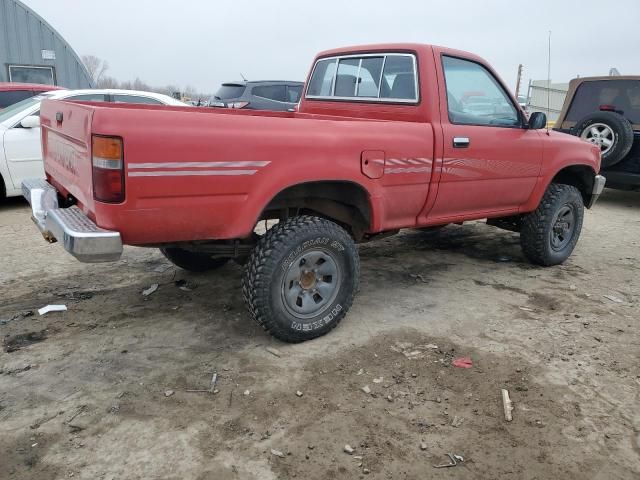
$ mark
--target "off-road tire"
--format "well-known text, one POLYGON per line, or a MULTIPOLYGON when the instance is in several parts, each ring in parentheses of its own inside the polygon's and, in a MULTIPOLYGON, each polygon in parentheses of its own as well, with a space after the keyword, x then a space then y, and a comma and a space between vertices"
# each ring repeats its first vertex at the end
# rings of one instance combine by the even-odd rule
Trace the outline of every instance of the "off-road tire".
POLYGON ((563 263, 571 254, 579 239, 584 217, 584 207, 582 195, 576 187, 570 185, 551 183, 547 189, 537 209, 523 217, 520 238, 521 246, 524 254, 532 263, 544 266, 549 266, 563 263), (566 206, 573 210, 574 222, 570 237, 562 248, 556 250, 552 244, 553 229, 558 215, 566 206))
POLYGON ((594 124, 599 123, 605 124, 614 132, 614 144, 608 152, 601 155, 601 168, 608 168, 618 163, 626 157, 632 146, 634 138, 633 128, 629 121, 618 113, 606 111, 599 111, 588 115, 579 120, 570 132, 574 135, 581 136, 583 132, 594 124))
POLYGON ((217 269, 223 266, 228 262, 229 258, 212 258, 211 256, 204 253, 194 252, 175 247, 168 247, 166 248, 160 248, 161 253, 173 264, 185 270, 199 273, 217 269))
POLYGON ((242 283, 243 296, 250 315, 263 329, 276 338, 285 342, 296 343, 312 339, 326 334, 338 325, 351 306, 358 288, 360 268, 358 252, 352 238, 343 228, 333 222, 319 217, 303 215, 290 218, 279 223, 268 230, 261 238, 249 257, 242 283), (335 298, 310 318, 300 318, 291 312, 285 301, 285 279, 298 258, 319 250, 330 256, 341 274, 335 276, 340 279, 335 288, 335 298))

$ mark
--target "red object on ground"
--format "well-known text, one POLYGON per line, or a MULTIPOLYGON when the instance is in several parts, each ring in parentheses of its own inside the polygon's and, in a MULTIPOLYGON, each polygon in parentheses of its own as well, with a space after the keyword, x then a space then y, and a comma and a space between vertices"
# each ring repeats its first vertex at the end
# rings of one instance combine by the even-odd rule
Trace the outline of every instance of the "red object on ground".
POLYGON ((462 358, 457 358, 452 361, 452 365, 459 368, 471 368, 473 365, 471 358, 467 357, 460 357, 462 358))

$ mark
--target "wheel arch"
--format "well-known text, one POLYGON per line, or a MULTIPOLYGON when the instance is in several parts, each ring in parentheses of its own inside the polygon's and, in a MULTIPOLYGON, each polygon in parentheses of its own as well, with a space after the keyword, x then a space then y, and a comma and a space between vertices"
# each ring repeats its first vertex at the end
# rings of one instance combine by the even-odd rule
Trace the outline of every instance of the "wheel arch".
POLYGON ((7 191, 5 182, 3 177, 1 173, 0 174, 0 200, 4 199, 7 195, 7 191))
POLYGON ((365 233, 370 230, 373 220, 373 210, 370 196, 366 188, 358 183, 346 180, 321 180, 294 184, 283 189, 273 196, 262 211, 258 220, 275 218, 284 219, 293 214, 314 214, 336 222, 344 227, 349 231, 356 241, 362 239, 365 233))
POLYGON ((560 183, 574 186, 579 190, 582 196, 585 206, 589 206, 593 190, 596 173, 591 166, 581 164, 575 164, 573 165, 565 166, 554 175, 549 183, 560 183))

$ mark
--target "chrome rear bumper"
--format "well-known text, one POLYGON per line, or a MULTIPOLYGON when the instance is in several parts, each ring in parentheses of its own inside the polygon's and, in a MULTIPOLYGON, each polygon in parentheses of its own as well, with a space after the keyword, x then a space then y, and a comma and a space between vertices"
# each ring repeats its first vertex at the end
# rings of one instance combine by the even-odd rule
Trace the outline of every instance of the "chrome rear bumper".
POLYGON ((105 230, 99 227, 76 206, 65 208, 59 208, 56 189, 43 179, 30 179, 22 182, 22 193, 32 207, 32 218, 47 241, 52 242, 58 241, 63 244, 66 251, 82 262, 91 263, 115 261, 119 259, 123 250, 121 235, 117 232, 105 230))

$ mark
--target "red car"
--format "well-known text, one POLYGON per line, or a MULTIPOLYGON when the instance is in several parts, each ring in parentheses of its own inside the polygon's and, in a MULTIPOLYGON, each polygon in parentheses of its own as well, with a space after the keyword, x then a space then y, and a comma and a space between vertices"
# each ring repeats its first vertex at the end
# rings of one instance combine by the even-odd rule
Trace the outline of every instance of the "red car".
POLYGON ((0 110, 26 99, 34 96, 42 92, 61 89, 61 87, 39 84, 15 83, 0 82, 0 110))
POLYGON ((397 232, 400 228, 420 228, 487 218, 490 224, 520 232, 523 254, 534 263, 551 266, 563 262, 573 251, 581 231, 585 206, 591 207, 604 187, 598 147, 574 137, 543 129, 546 115, 536 112, 528 119, 492 68, 481 58, 461 51, 421 44, 388 44, 337 49, 321 53, 314 61, 297 112, 282 112, 80 103, 45 100, 42 105, 42 142, 47 179, 23 182, 23 194, 31 202, 34 220, 49 241, 59 240, 67 251, 84 262, 113 261, 120 257, 123 244, 159 248, 171 262, 190 271, 218 269, 231 259, 247 264, 242 289, 251 316, 270 333, 283 341, 298 342, 323 335, 336 326, 352 304, 359 283, 359 259, 356 244, 397 232), (482 92, 483 109, 467 109, 463 100, 468 92, 482 92), (255 228, 263 219, 277 223, 262 234, 255 228))

